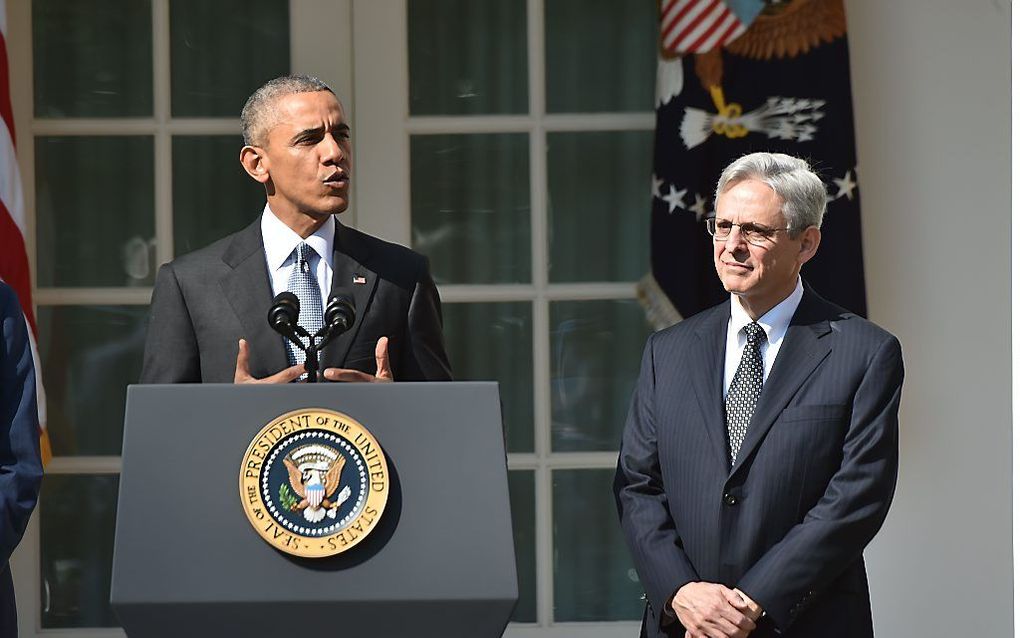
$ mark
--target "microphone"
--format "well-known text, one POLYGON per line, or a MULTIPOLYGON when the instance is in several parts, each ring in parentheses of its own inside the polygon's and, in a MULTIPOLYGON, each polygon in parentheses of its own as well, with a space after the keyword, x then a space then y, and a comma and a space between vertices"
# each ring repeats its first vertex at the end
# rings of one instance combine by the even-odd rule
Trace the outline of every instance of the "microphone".
POLYGON ((273 330, 293 340, 298 324, 300 305, 298 297, 293 292, 285 291, 275 297, 268 313, 268 321, 273 330))
POLYGON ((354 299, 350 294, 342 289, 332 291, 325 309, 323 319, 325 331, 324 342, 336 337, 350 329, 354 324, 356 313, 354 299))

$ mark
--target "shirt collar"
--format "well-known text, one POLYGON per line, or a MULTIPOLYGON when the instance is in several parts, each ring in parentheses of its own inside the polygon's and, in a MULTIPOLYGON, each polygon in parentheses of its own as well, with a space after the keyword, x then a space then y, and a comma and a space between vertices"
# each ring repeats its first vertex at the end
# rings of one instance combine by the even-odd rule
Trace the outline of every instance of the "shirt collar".
POLYGON ((298 244, 304 241, 332 268, 333 254, 333 247, 336 223, 331 219, 322 225, 317 231, 304 240, 274 214, 267 203, 263 211, 261 221, 261 228, 264 246, 267 258, 267 262, 271 269, 275 270, 285 265, 298 244))
MULTIPOLYGON (((757 322, 764 330, 770 344, 774 344, 786 331, 803 296, 804 290, 801 279, 798 275, 797 283, 794 291, 786 298, 759 318, 757 322)), ((740 303, 738 295, 731 295, 730 302, 731 319, 729 326, 730 332, 739 332, 744 326, 753 321, 740 303)))

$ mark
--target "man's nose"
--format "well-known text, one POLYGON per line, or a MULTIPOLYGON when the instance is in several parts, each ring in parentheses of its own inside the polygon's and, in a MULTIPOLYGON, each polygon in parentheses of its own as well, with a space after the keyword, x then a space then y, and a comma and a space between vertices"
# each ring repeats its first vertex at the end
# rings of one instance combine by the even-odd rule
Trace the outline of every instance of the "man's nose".
POLYGON ((322 144, 324 144, 323 158, 325 163, 333 163, 338 162, 344 158, 345 152, 341 143, 332 135, 327 134, 323 139, 322 144))
POLYGON ((728 252, 733 253, 738 250, 746 248, 747 244, 747 241, 740 227, 736 225, 731 227, 730 231, 725 240, 725 245, 728 252))

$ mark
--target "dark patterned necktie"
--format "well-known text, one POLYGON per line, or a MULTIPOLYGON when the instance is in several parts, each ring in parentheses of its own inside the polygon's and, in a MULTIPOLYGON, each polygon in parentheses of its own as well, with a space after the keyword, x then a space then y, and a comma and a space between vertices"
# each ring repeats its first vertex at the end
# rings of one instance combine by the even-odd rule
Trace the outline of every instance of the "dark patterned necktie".
MULTIPOLYGON (((298 323, 310 334, 314 335, 323 325, 323 314, 321 292, 315 273, 311 270, 310 259, 314 254, 314 250, 307 244, 301 241, 292 254, 295 258, 294 265, 288 280, 287 289, 298 297, 300 304, 298 323)), ((305 352, 285 338, 290 365, 303 364, 305 360, 305 352)))
POLYGON ((725 403, 727 428, 729 439, 731 465, 734 463, 746 434, 762 388, 764 367, 760 347, 765 338, 765 333, 762 327, 754 321, 743 327, 747 340, 737 370, 730 384, 725 403))

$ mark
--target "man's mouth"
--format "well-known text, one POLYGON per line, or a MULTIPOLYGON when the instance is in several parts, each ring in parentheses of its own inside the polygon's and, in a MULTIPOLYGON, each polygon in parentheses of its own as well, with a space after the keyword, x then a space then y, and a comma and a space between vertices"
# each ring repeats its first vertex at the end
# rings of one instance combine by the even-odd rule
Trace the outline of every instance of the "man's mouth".
POLYGON ((752 266, 749 264, 737 262, 723 260, 724 266, 735 269, 746 270, 753 270, 752 266))
POLYGON ((322 180, 325 185, 336 188, 345 187, 349 182, 349 177, 345 172, 337 171, 326 178, 322 180))

